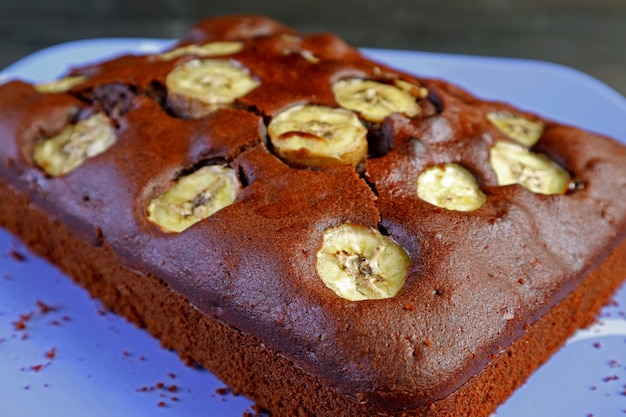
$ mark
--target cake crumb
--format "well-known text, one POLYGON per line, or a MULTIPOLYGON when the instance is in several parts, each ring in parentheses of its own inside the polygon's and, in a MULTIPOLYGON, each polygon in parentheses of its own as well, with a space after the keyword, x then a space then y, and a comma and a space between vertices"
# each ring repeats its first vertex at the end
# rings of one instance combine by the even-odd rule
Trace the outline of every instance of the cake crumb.
POLYGON ((613 359, 609 361, 609 367, 613 368, 620 367, 621 365, 617 360, 613 359))
POLYGON ((46 313, 57 311, 58 309, 57 307, 49 305, 40 300, 36 300, 36 306, 37 306, 41 315, 48 314, 46 313))
POLYGON ((18 321, 12 323, 15 330, 25 330, 26 328, 26 324, 22 321, 18 321))
POLYGON ((53 359, 56 357, 56 348, 54 347, 49 350, 50 351, 45 352, 45 357, 52 360, 53 359))
POLYGON ((11 249, 9 253, 10 258, 14 260, 19 262, 23 262, 26 261, 26 256, 22 253, 15 249, 11 249))

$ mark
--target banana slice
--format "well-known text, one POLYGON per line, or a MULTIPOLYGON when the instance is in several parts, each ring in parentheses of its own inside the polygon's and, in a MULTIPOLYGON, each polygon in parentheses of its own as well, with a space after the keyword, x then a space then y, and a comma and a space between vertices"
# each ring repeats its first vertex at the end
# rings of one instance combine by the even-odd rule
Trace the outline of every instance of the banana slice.
POLYGON ((544 127, 543 123, 531 121, 525 118, 506 111, 500 111, 498 112, 491 112, 487 114, 487 118, 491 124, 508 137, 526 146, 533 146, 539 139, 543 133, 544 127))
POLYGON ((414 96, 401 88, 393 85, 385 84, 373 81, 353 78, 349 79, 341 80, 333 84, 332 88, 335 98, 341 107, 358 112, 365 119, 372 122, 382 122, 386 117, 395 112, 400 113, 408 117, 413 117, 421 113, 421 109, 414 96))
POLYGON ((274 149, 280 157, 292 163, 300 165, 320 167, 337 164, 349 164, 356 165, 364 159, 367 154, 367 130, 353 112, 344 109, 315 105, 299 105, 291 108, 278 114, 268 125, 268 133, 274 149))
POLYGON ((311 51, 306 49, 286 49, 284 50, 283 51, 283 55, 287 55, 298 54, 310 63, 314 64, 318 64, 321 60, 311 51))
POLYGON ((486 201, 486 197, 478 185, 476 180, 470 172, 460 165, 453 163, 433 166, 425 170, 418 176, 417 183, 417 193, 420 198, 436 206, 450 210, 461 211, 472 211, 481 207, 486 201))
POLYGON ((299 52, 302 57, 309 62, 313 64, 317 64, 322 60, 316 56, 312 51, 305 49, 301 49, 299 52))
POLYGON ((210 59, 200 60, 196 59, 178 66, 169 73, 166 78, 166 85, 168 92, 168 103, 175 113, 189 117, 202 117, 219 108, 228 107, 238 98, 247 94, 258 86, 259 82, 251 77, 247 69, 232 60, 210 59))
POLYGON ((288 45, 282 51, 283 55, 299 54, 303 58, 312 64, 316 64, 320 62, 320 60, 311 50, 305 49, 300 46, 303 41, 303 39, 298 36, 290 34, 281 34, 280 37, 283 42, 288 45))
POLYGON ((168 232, 181 232, 199 221, 208 217, 223 208, 233 203, 239 194, 241 187, 234 170, 226 165, 214 165, 203 167, 188 175, 179 178, 173 187, 150 202, 147 208, 147 215, 149 220, 168 232))
POLYGON ((490 162, 497 176, 498 184, 503 186, 514 184, 519 184, 533 192, 543 194, 564 194, 569 186, 570 174, 545 155, 533 153, 524 147, 504 141, 499 141, 490 149, 490 162))
POLYGON ((37 92, 42 93, 63 93, 68 91, 75 86, 79 85, 86 81, 87 77, 83 76, 68 76, 61 79, 43 83, 36 84, 33 86, 37 92))
POLYGON ((324 233, 323 244, 317 255, 316 269, 318 274, 328 288, 332 290, 340 297, 353 301, 392 298, 402 289, 410 260, 409 254, 400 245, 390 238, 373 229, 364 226, 353 224, 344 224, 333 228, 327 229, 324 233))
POLYGON ((116 136, 108 117, 101 113, 96 113, 90 117, 67 127, 58 135, 38 143, 35 147, 33 157, 35 162, 51 176, 58 176, 69 172, 77 168, 87 159, 102 153, 111 147, 116 142, 116 136))
POLYGON ((203 57, 222 56, 234 54, 241 51, 245 45, 241 42, 229 41, 218 41, 216 42, 211 42, 204 44, 193 44, 182 46, 167 52, 165 52, 157 56, 160 59, 166 61, 172 60, 187 55, 195 55, 199 57, 203 57))
POLYGON ((393 82, 395 86, 417 98, 422 99, 427 98, 429 93, 427 88, 423 87, 419 87, 413 84, 403 80, 397 79, 393 82))

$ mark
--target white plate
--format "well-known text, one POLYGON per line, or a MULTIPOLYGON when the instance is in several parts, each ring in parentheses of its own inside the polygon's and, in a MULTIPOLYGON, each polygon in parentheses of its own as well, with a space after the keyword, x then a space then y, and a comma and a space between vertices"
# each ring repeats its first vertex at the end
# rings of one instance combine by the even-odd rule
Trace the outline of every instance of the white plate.
MULTIPOLYGON (((29 254, 15 238, 0 229, 0 415, 15 417, 56 416, 102 416, 131 417, 149 415, 178 416, 240 416, 254 405, 245 398, 224 393, 225 385, 208 372, 184 366, 175 353, 160 348, 156 340, 114 314, 104 314, 100 304, 53 267, 29 254), (24 330, 15 329, 21 315, 31 314, 24 330), (53 311, 42 314, 37 301, 53 307, 53 311), (26 255, 26 261, 16 260, 13 250, 26 255)), ((373 58, 404 70, 424 76, 443 78, 454 82, 485 98, 508 101, 560 121, 612 136, 626 143, 626 99, 602 83, 577 71, 557 65, 533 61, 460 56, 402 51, 363 49, 373 58)), ((498 410, 497 417, 626 416, 626 286, 615 296, 615 303, 602 311, 600 324, 580 332, 498 410)), ((23 59, 0 73, 0 83, 15 78, 31 81, 45 81, 61 75, 71 67, 128 52, 149 53, 159 51, 173 41, 148 39, 98 39, 68 43, 46 49, 23 59)))

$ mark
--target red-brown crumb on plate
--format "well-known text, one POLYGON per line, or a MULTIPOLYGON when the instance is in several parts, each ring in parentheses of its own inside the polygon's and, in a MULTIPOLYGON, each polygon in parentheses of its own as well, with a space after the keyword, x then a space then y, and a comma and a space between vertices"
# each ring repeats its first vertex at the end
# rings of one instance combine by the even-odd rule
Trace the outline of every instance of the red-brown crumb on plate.
POLYGON ((25 330, 27 326, 27 323, 34 317, 34 313, 30 311, 30 313, 20 315, 18 320, 12 323, 15 330, 25 330))
POLYGON ((46 313, 54 312, 58 310, 58 307, 54 306, 52 306, 40 300, 36 300, 36 307, 37 305, 40 314, 43 315, 48 314, 46 313))
POLYGON ((24 330, 26 329, 26 325, 25 322, 21 321, 17 321, 12 323, 15 330, 24 330))
POLYGON ((45 357, 51 360, 55 358, 56 357, 56 353, 57 351, 55 347, 52 348, 46 352, 45 353, 45 357))
MULTIPOLYGON (((152 386, 143 386, 135 389, 136 392, 146 393, 151 392, 158 391, 158 395, 161 400, 158 405, 160 407, 165 407, 169 405, 166 401, 168 398, 168 393, 175 393, 179 391, 179 387, 176 385, 168 385, 162 382, 158 382, 152 386)), ((168 399, 172 402, 180 402, 180 397, 172 396, 168 399)))
POLYGON ((14 260, 20 262, 22 262, 26 261, 26 256, 20 252, 16 249, 11 249, 9 252, 9 254, 10 258, 14 260))

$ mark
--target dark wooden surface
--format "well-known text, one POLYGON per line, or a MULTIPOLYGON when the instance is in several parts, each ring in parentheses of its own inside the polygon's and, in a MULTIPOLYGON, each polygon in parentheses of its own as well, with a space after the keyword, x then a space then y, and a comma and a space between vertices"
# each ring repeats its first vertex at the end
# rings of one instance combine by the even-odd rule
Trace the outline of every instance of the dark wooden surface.
POLYGON ((603 81, 626 95, 626 0, 476 0, 472 1, 462 0, 320 0, 312 1, 288 0, 230 1, 189 0, 0 0, 0 68, 44 47, 71 40, 100 37, 178 37, 196 21, 209 16, 242 12, 268 15, 300 30, 308 32, 331 31, 357 46, 443 52, 448 53, 530 58, 555 62, 579 69, 603 81))

